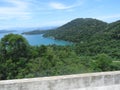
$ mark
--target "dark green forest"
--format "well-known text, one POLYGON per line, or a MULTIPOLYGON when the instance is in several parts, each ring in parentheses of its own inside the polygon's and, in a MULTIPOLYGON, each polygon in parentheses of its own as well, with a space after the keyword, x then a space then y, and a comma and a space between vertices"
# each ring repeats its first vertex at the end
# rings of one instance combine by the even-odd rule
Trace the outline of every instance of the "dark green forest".
POLYGON ((54 38, 59 39, 65 40, 68 41, 77 42, 77 43, 79 42, 86 41, 91 38, 91 36, 98 33, 102 33, 106 27, 107 25, 107 23, 102 21, 90 18, 84 18, 86 19, 82 18, 78 18, 78 19, 73 20, 70 22, 69 22, 66 24, 56 29, 48 31, 48 32, 43 35, 46 37, 53 36, 54 38))
POLYGON ((50 76, 63 75, 76 74, 85 73, 96 72, 109 71, 120 70, 120 21, 117 21, 109 24, 105 22, 99 20, 88 18, 84 19, 82 18, 78 18, 56 29, 44 32, 44 36, 47 37, 54 37, 55 39, 59 39, 73 42, 75 44, 66 46, 53 45, 49 45, 45 46, 46 45, 36 46, 31 46, 23 36, 16 34, 9 34, 4 36, 0 41, 0 80, 12 79, 25 78, 39 77, 50 76))

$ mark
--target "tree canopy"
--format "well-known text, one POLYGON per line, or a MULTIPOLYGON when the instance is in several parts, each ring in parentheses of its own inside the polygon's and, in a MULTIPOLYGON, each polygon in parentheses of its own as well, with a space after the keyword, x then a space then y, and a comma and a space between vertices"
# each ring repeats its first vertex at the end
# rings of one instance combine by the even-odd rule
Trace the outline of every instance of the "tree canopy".
POLYGON ((58 39, 66 40, 76 42, 72 45, 68 46, 48 45, 34 46, 30 46, 29 44, 23 36, 16 34, 10 34, 6 35, 1 39, 0 44, 0 80, 7 79, 23 78, 34 77, 57 75, 76 74, 80 73, 97 72, 105 71, 120 70, 120 40, 119 36, 120 32, 120 21, 115 22, 108 24, 104 22, 95 19, 91 19, 87 18, 89 19, 77 19, 70 22, 64 25, 63 26, 51 31, 45 32, 46 34, 44 35, 52 36, 58 39))

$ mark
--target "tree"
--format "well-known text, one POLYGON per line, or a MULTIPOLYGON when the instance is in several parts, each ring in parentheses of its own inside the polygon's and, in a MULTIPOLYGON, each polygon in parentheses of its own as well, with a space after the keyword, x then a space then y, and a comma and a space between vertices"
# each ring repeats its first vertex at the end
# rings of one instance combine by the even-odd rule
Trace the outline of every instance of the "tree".
POLYGON ((21 35, 13 34, 10 34, 6 35, 1 39, 0 44, 0 53, 2 56, 0 57, 3 57, 5 59, 10 59, 8 58, 15 59, 21 57, 26 57, 27 53, 28 53, 28 49, 29 45, 25 38, 24 39, 21 35))
POLYGON ((111 69, 112 62, 112 58, 110 57, 106 54, 98 54, 94 59, 94 64, 93 64, 94 66, 94 70, 97 71, 110 71, 111 69))
POLYGON ((25 39, 25 37, 24 39, 21 35, 13 34, 9 34, 7 35, 6 35, 1 39, 0 44, 0 79, 11 79, 16 78, 16 77, 18 73, 19 69, 25 68, 26 64, 28 61, 29 60, 25 57, 28 57, 29 49, 29 45, 25 39))

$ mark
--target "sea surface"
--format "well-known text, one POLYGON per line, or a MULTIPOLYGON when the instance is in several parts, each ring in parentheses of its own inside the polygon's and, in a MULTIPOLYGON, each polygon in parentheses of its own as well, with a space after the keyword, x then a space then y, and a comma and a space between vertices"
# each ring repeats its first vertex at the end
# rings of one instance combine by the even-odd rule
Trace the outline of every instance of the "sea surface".
MULTIPOLYGON (((43 37, 43 34, 35 35, 24 35, 20 34, 23 32, 21 31, 16 31, 11 33, 18 34, 19 34, 26 38, 26 39, 29 43, 30 45, 34 46, 47 45, 54 45, 52 44, 61 45, 70 45, 73 43, 61 40, 56 40, 52 38, 47 38, 43 37)), ((3 36, 4 38, 4 35, 10 34, 8 33, 0 33, 0 40, 3 36)))

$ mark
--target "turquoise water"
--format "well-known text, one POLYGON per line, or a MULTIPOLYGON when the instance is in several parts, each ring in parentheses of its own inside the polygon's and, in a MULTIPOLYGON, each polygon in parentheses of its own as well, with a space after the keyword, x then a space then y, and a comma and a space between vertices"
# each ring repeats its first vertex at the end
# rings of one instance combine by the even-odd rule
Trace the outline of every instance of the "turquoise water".
MULTIPOLYGON (((26 38, 30 45, 34 45, 32 46, 39 45, 50 45, 54 44, 59 45, 70 45, 73 43, 61 40, 57 40, 50 38, 46 38, 42 36, 44 35, 41 34, 39 35, 21 35, 26 38)), ((1 34, 0 32, 0 39, 3 37, 5 37, 3 36, 9 33, 3 33, 1 34)), ((19 32, 13 32, 16 34, 21 34, 20 30, 19 32)))

